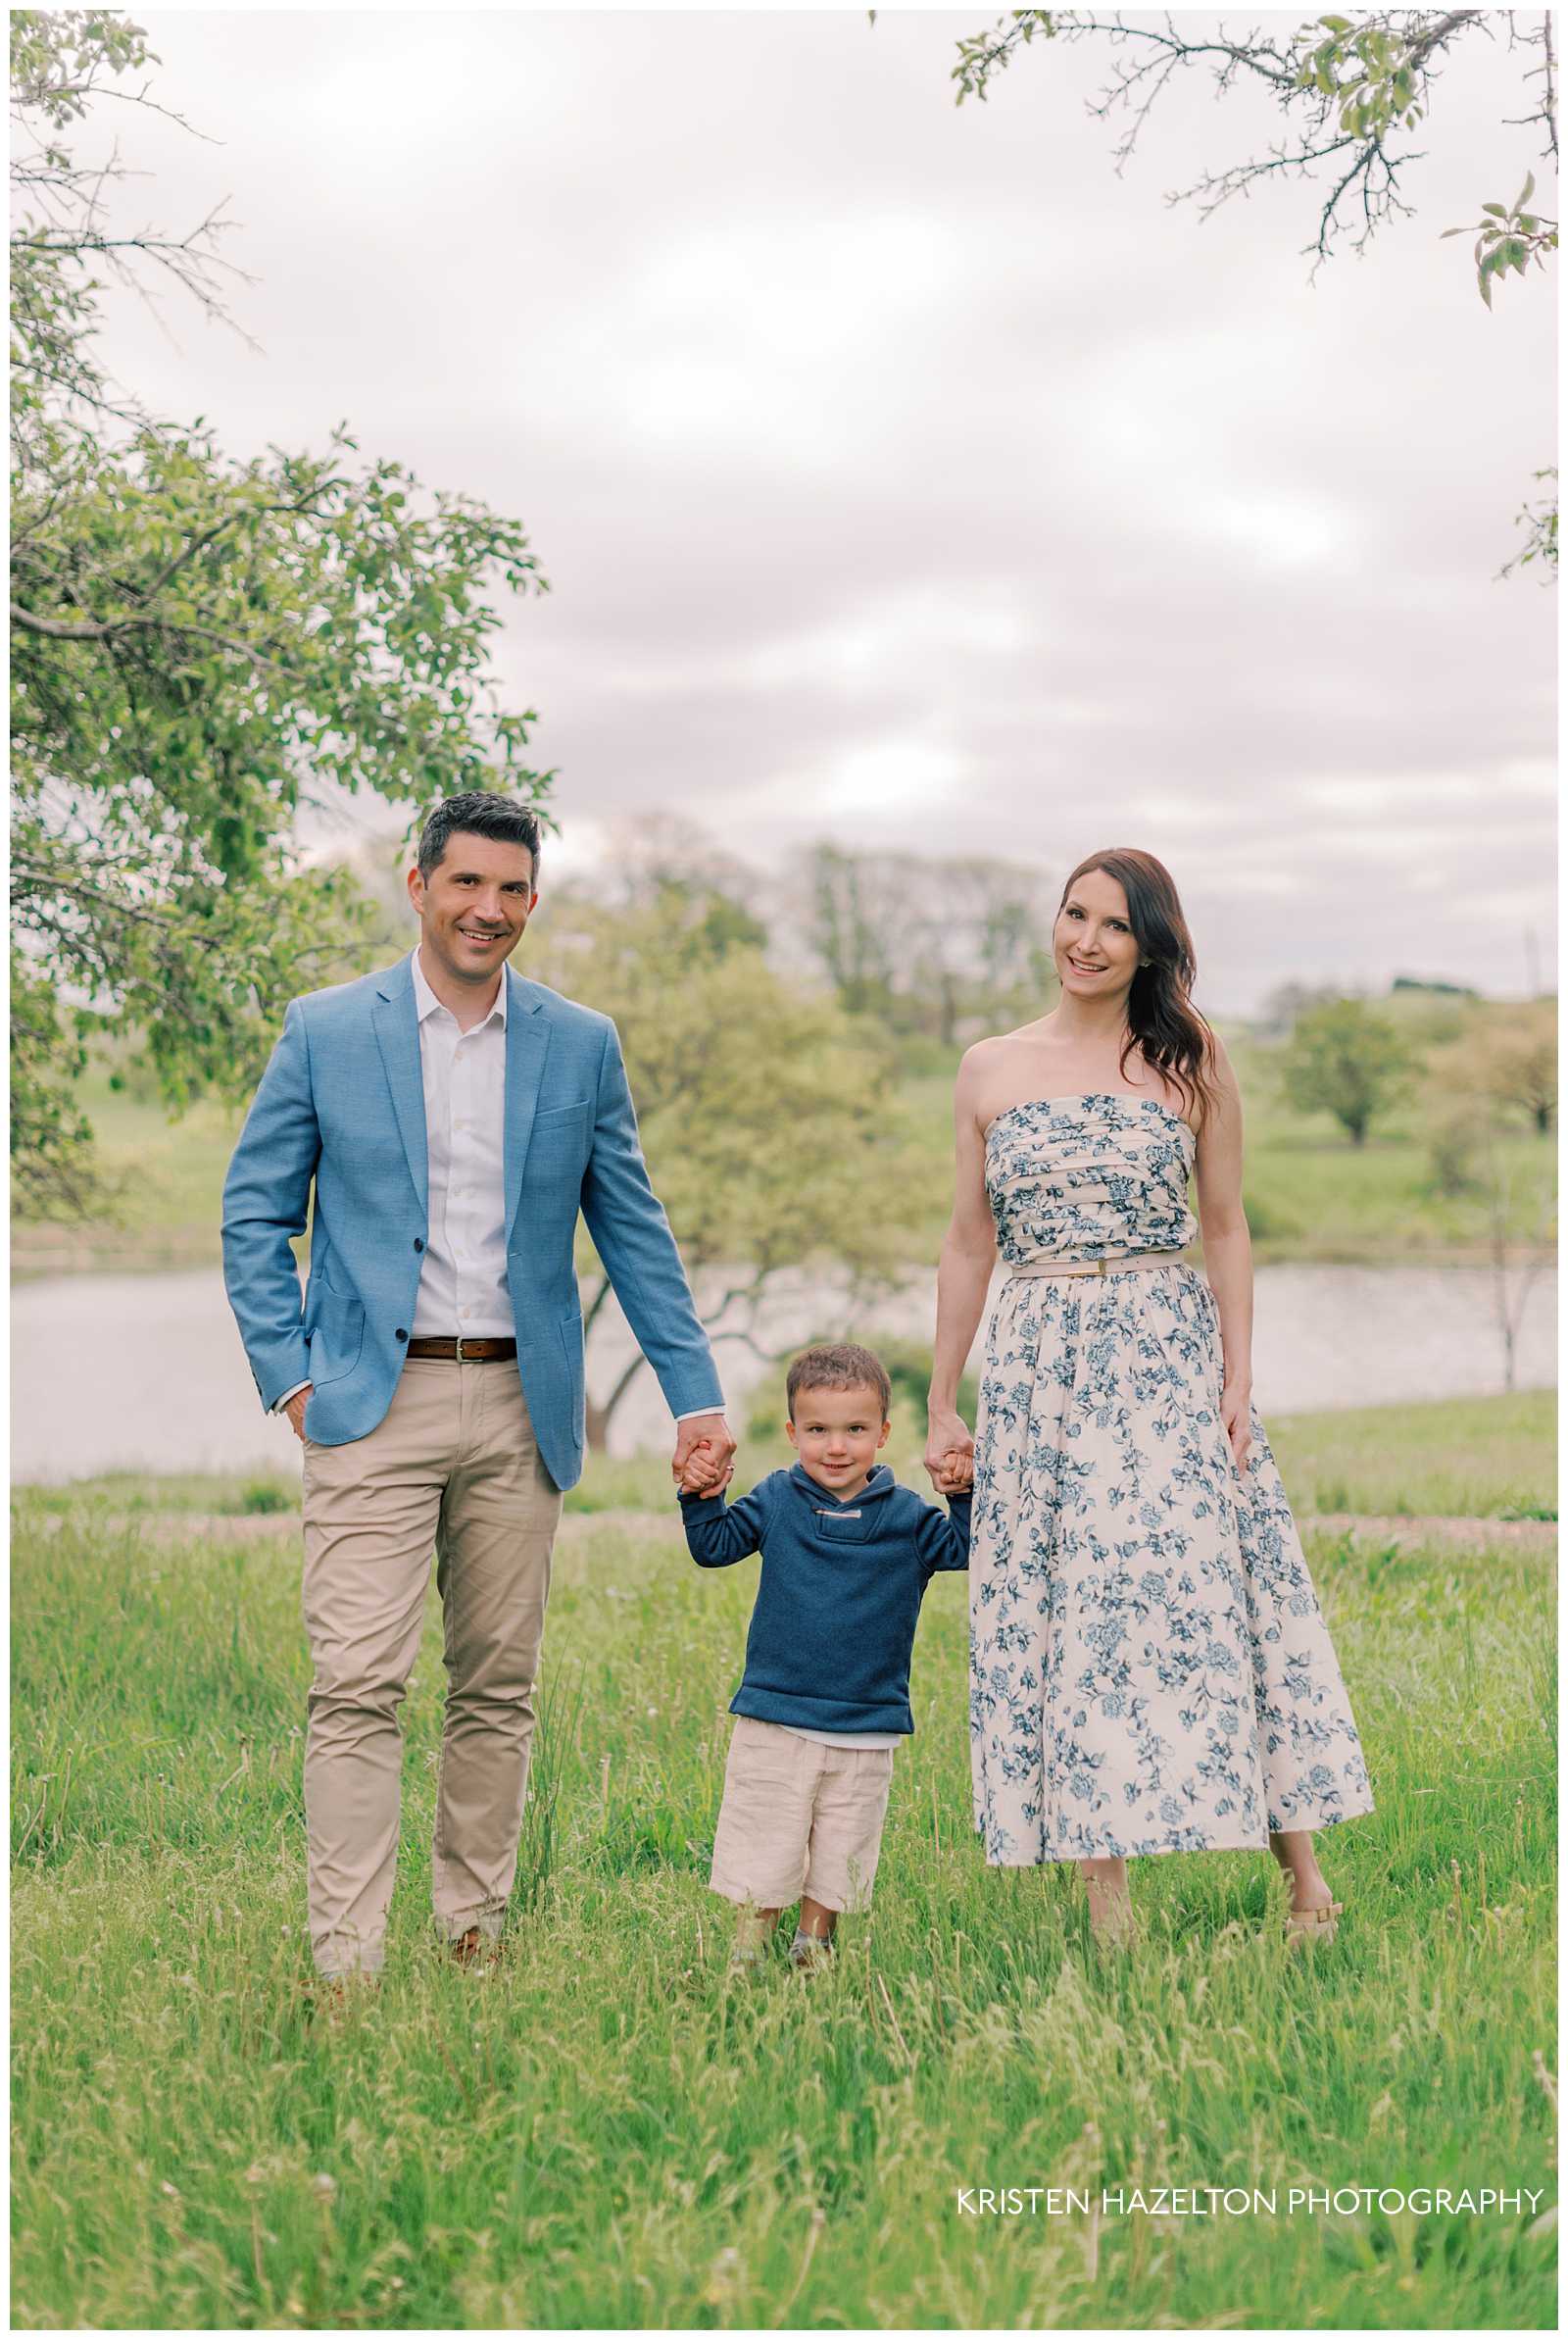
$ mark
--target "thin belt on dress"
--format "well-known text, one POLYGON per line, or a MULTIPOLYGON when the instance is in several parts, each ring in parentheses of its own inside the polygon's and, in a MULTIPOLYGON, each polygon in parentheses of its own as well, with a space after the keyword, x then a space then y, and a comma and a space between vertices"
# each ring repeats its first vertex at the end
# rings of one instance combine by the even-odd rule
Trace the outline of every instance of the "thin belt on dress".
POLYGON ((1103 1258, 1086 1262, 1059 1262, 1042 1261, 1008 1265, 1007 1278, 1051 1278, 1075 1275, 1102 1275, 1186 1263, 1184 1254, 1176 1250, 1112 1259, 1103 1258))

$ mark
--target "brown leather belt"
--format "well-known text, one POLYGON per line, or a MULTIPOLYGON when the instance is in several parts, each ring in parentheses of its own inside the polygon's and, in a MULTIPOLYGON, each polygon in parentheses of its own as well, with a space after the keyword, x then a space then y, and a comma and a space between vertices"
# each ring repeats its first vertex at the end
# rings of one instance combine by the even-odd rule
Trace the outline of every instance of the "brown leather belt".
POLYGON ((514 1359, 517 1353, 515 1338, 492 1337, 440 1336, 410 1339, 407 1345, 408 1358, 465 1362, 485 1362, 514 1359))

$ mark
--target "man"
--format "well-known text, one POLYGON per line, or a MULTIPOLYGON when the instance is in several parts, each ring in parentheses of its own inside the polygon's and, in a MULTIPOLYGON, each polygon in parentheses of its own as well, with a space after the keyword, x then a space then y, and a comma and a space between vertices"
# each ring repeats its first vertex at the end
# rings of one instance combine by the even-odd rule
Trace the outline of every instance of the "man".
POLYGON ((432 1547, 443 1607, 447 1688, 432 1851, 437 1924, 465 1964, 492 1958, 516 1868, 552 1547, 564 1492, 581 1476, 584 1433, 583 1327, 572 1256, 578 1211, 677 1421, 674 1474, 702 1444, 722 1465, 734 1451, 715 1369, 664 1214, 649 1185, 614 1025, 606 1018, 520 977, 506 966, 536 904, 540 831, 536 815, 494 793, 449 797, 428 816, 408 884, 421 939, 394 968, 293 1001, 230 1164, 223 1200, 224 1281, 264 1406, 286 1413, 304 1444, 304 1609, 313 1664, 305 1762, 310 1927, 318 1971, 336 1982, 380 1971, 397 1851, 402 1742, 397 1718, 418 1643, 432 1547), (289 1238, 303 1232, 315 1179, 309 1276, 303 1303, 289 1238))

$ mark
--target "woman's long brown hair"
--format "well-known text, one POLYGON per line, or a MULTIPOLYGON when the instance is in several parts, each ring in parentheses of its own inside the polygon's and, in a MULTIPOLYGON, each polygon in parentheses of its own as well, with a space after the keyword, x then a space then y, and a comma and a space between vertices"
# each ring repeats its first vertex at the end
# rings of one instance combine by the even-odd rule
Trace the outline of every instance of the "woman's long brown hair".
POLYGON ((1078 881, 1090 871, 1102 871, 1122 886, 1128 904, 1129 921, 1142 958, 1150 963, 1136 971, 1127 1002, 1129 1035, 1118 1067, 1125 1077, 1127 1058, 1136 1047, 1150 1066, 1179 1088, 1200 1120, 1218 1101, 1211 1029, 1189 996, 1197 974, 1196 953, 1174 882, 1165 867, 1152 855, 1138 849, 1120 847, 1087 856, 1068 876, 1058 908, 1057 918, 1078 881))

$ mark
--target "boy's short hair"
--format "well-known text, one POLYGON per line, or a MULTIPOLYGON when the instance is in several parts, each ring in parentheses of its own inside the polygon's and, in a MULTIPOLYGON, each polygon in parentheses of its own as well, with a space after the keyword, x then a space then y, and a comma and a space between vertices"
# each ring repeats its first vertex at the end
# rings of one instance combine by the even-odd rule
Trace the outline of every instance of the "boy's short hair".
POLYGON ((840 1390, 868 1385, 876 1394, 884 1422, 889 1417, 892 1391, 890 1375, 878 1357, 864 1346, 846 1343, 812 1347, 801 1353, 791 1364, 787 1378, 787 1407, 789 1419, 794 1422, 797 1397, 804 1391, 825 1388, 840 1390))

